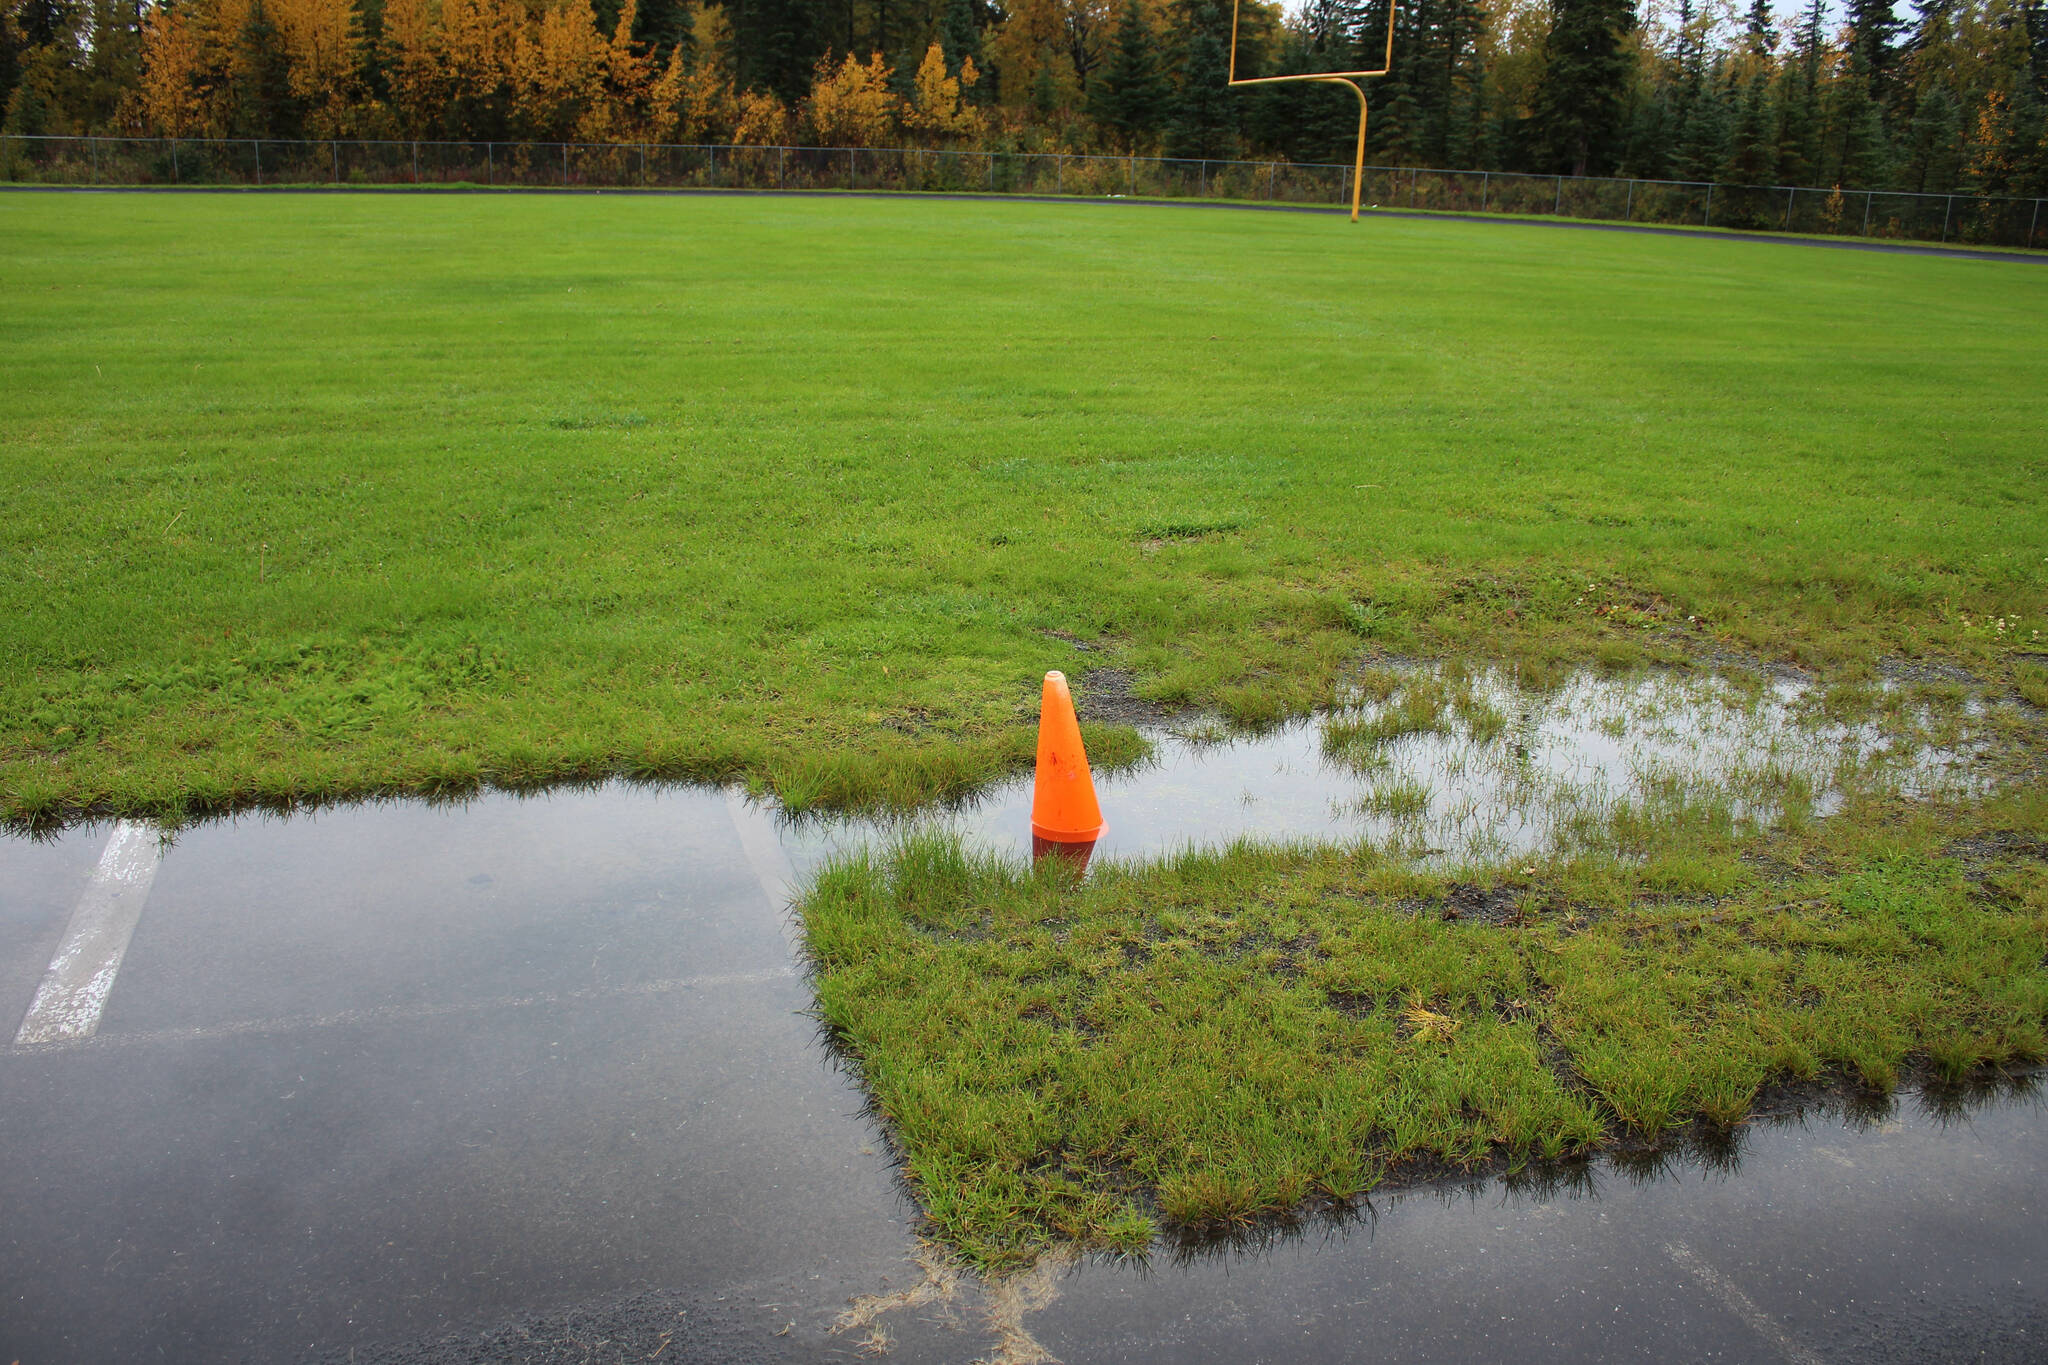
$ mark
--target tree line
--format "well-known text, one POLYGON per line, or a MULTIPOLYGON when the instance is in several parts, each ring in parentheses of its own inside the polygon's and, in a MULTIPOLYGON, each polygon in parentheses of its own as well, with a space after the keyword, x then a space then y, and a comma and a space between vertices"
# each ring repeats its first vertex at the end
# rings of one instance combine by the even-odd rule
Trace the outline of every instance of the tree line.
MULTIPOLYGON (((417 0, 15 0, 0 13, 0 133, 48 134, 950 146, 996 151, 1113 151, 1185 157, 1349 161, 1357 106, 1347 91, 1316 85, 1227 89, 1231 10, 1224 0, 417 0)), ((1816 0, 1783 14, 1764 0, 1510 0, 1401 0, 1391 72, 1371 84, 1370 161, 1387 165, 2006 195, 2048 195, 2048 0, 1924 0, 1903 18, 1890 0, 1852 0, 1837 14, 1816 0)), ((1239 17, 1240 76, 1376 68, 1384 49, 1389 0, 1310 0, 1299 10, 1245 0, 1239 17)))

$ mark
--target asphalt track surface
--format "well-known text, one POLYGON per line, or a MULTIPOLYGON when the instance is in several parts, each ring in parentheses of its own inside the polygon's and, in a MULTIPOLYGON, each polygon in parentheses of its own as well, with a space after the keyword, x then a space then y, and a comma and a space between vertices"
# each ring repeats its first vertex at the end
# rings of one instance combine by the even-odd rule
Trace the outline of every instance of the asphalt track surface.
MULTIPOLYGON (((320 194, 597 195, 836 198, 1088 205, 1330 215, 1349 214, 1343 206, 1243 203, 1218 200, 982 194, 931 192, 675 188, 406 186, 387 188, 307 185, 277 186, 70 186, 0 183, 0 190, 58 193, 204 194, 320 194)), ((1889 254, 1944 257, 1967 260, 2048 264, 2048 251, 1992 251, 1933 244, 1840 239, 1792 234, 1478 214, 1443 214, 1408 210, 1371 208, 1363 211, 1369 217, 1582 230, 1709 240, 1759 242, 1889 254)))
POLYGON ((1006 1287, 928 1272, 886 1139, 818 1036, 784 904, 822 841, 723 791, 614 786, 446 806, 392 803, 200 825, 163 847, 146 827, 95 825, 47 841, 0 840, 0 1361, 797 1361, 869 1359, 884 1332, 892 1361, 1103 1361, 2039 1360, 2048 1356, 2048 1147, 2038 1091, 1964 1104, 1913 1094, 1856 1115, 1753 1124, 1732 1147, 1589 1166, 1513 1183, 1485 1179, 1380 1198, 1353 1217, 1208 1247, 1161 1245, 1147 1264, 1050 1265, 1006 1287))

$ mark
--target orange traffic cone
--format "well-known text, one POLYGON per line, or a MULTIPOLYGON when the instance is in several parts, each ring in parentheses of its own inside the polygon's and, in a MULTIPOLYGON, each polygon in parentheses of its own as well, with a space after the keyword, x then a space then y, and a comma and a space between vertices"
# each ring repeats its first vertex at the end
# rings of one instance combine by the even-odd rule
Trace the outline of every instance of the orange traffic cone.
POLYGON ((1036 839, 1063 844, 1093 844, 1105 828, 1091 776, 1066 678, 1060 671, 1050 671, 1044 678, 1031 828, 1036 839))

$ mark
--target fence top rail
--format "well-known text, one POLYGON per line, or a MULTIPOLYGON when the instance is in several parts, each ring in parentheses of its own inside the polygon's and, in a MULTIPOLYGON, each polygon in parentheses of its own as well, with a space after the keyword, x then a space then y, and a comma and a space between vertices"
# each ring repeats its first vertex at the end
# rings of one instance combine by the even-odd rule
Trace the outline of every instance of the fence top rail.
MULTIPOLYGON (((950 148, 865 148, 767 144, 675 144, 652 142, 599 143, 504 140, 151 137, 96 134, 65 135, 0 133, 0 141, 223 146, 277 145, 311 147, 468 148, 521 148, 546 151, 745 152, 954 156, 999 159, 1038 158, 1160 165, 1195 165, 1351 173, 1347 164, 1240 159, 1142 156, 1127 154, 977 150, 950 148)), ((1981 203, 2048 204, 2048 196, 1979 195, 1967 191, 1937 192, 1812 186, 1762 185, 1715 181, 1687 181, 1621 176, 1575 176, 1516 171, 1419 167, 1365 166, 1365 174, 1536 180, 1548 183, 1634 185, 1680 189, 1879 197, 1930 200, 1970 199, 1981 203)))

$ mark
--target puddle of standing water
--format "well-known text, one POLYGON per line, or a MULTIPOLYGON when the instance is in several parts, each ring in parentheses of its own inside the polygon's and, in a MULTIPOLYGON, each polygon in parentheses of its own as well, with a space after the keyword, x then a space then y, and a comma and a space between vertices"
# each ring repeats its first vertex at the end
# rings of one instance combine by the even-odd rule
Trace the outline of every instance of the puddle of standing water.
MULTIPOLYGON (((1982 742, 1963 733, 1985 710, 1973 701, 1947 711, 1891 687, 1872 688, 1851 720, 1839 702, 1799 682, 1666 673, 1611 677, 1582 672, 1551 691, 1527 690, 1502 671, 1414 667, 1373 671, 1331 712, 1256 735, 1235 735, 1207 721, 1147 731, 1154 757, 1135 770, 1096 777, 1108 826, 1094 856, 1144 856, 1241 839, 1363 842, 1428 866, 1468 866, 1582 851, 1634 852, 1659 827, 1719 828, 1738 834, 1832 814, 1854 793, 1889 792, 1922 798, 1982 793, 1982 742)), ((952 827, 977 846, 1028 855, 1031 778, 1023 777, 990 788, 960 807, 907 820, 802 818, 784 823, 781 840, 805 874, 837 851, 878 846, 913 825, 952 827)))

